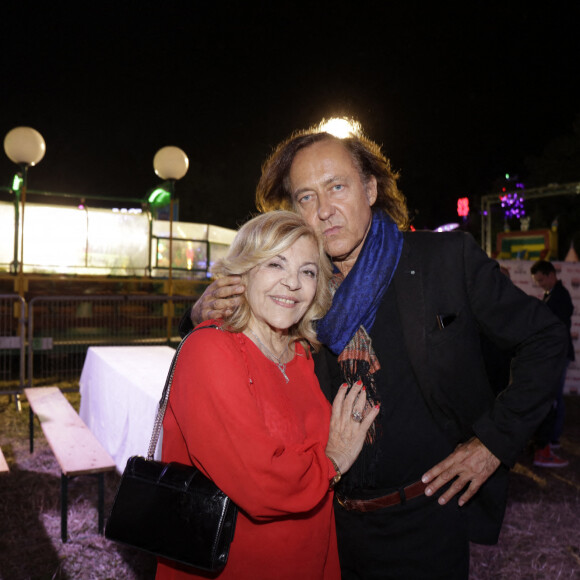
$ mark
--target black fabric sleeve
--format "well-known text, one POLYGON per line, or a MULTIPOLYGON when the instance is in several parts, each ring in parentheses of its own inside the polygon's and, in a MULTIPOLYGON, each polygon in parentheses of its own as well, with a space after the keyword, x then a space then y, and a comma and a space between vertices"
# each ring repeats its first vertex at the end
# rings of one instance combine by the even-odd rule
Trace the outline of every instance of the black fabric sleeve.
POLYGON ((510 467, 514 464, 518 454, 548 411, 552 401, 554 390, 564 368, 567 346, 567 333, 564 324, 540 301, 527 295, 516 287, 500 273, 496 263, 488 258, 472 239, 467 238, 464 248, 464 267, 470 306, 483 333, 500 348, 513 350, 510 384, 496 398, 492 408, 482 414, 473 425, 473 430, 483 443, 504 463, 510 467))

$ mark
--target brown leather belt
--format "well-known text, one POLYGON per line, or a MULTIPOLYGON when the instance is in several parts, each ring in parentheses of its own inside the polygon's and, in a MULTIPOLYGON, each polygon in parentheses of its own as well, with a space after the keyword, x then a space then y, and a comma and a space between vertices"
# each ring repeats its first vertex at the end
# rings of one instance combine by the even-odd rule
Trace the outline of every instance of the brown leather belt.
POLYGON ((344 498, 337 494, 337 500, 342 507, 347 510, 354 510, 364 512, 368 512, 395 505, 400 504, 417 497, 423 494, 428 484, 418 481, 414 483, 388 495, 377 498, 366 500, 344 498))

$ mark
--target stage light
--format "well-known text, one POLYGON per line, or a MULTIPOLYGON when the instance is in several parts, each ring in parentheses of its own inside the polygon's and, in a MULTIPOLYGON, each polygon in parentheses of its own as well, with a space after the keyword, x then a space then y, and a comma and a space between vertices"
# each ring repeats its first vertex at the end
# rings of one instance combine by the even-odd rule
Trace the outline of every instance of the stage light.
POLYGON ((319 128, 320 132, 327 132, 340 139, 347 138, 354 135, 358 135, 362 133, 362 127, 358 121, 345 117, 337 118, 323 119, 320 123, 319 128))

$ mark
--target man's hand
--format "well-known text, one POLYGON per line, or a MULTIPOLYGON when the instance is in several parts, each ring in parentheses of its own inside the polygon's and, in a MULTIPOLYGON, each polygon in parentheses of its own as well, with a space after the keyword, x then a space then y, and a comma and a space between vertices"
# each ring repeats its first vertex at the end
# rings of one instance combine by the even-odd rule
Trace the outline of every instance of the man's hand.
POLYGON ((429 484, 425 491, 426 496, 432 495, 439 489, 453 479, 456 478, 447 490, 438 498, 438 503, 442 505, 446 503, 464 488, 468 486, 457 502, 461 507, 472 498, 486 480, 493 474, 500 464, 500 460, 489 451, 478 438, 474 437, 465 443, 458 445, 454 452, 423 475, 422 482, 429 484))
POLYGON ((241 284, 241 277, 237 276, 227 276, 216 280, 207 287, 203 294, 197 301, 192 308, 191 317, 194 326, 204 321, 211 319, 219 319, 232 313, 235 307, 240 306, 242 299, 241 295, 245 290, 245 286, 241 284))

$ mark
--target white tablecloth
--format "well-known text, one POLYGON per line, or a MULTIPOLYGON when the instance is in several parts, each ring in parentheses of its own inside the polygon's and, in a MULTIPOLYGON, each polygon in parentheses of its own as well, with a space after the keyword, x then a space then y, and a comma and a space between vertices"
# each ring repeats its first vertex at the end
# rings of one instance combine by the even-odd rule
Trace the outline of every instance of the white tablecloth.
MULTIPOLYGON (((80 379, 80 391, 81 395, 80 416, 92 432, 113 458, 120 473, 124 470, 128 458, 133 455, 147 455, 148 448, 158 405, 175 350, 166 346, 123 346, 121 347, 89 347, 80 379)), ((155 456, 160 459, 161 438, 155 456)))

